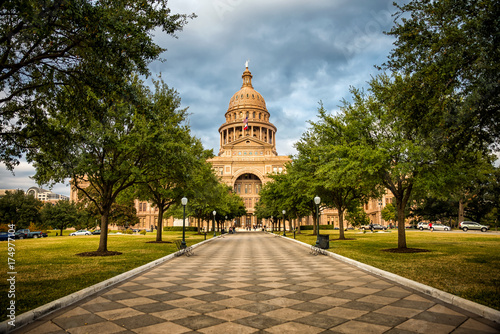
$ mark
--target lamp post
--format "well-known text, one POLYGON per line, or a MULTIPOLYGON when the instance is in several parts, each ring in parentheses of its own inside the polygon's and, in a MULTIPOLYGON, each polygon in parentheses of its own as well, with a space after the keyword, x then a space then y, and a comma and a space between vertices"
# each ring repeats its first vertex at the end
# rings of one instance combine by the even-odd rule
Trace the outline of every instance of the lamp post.
POLYGON ((215 224, 215 220, 216 212, 215 210, 211 213, 213 213, 213 229, 214 235, 212 236, 216 237, 215 224))
POLYGON ((382 203, 383 205, 382 200, 383 202, 382 198, 379 198, 378 201, 379 208, 380 220, 380 225, 383 225, 382 220, 382 203))
POLYGON ((223 230, 225 230, 225 224, 228 218, 227 219, 227 215, 226 214, 223 226, 223 230))
POLYGON ((285 223, 286 219, 285 218, 286 210, 282 210, 283 218, 283 228, 284 228, 283 232, 283 236, 286 236, 286 221, 285 223))
POLYGON ((186 197, 184 197, 181 199, 181 203, 183 207, 183 219, 182 240, 181 244, 182 248, 186 248, 185 235, 185 210, 188 200, 186 197))
POLYGON ((319 196, 315 196, 317 197, 314 197, 314 202, 316 206, 316 216, 317 234, 317 238, 315 247, 319 247, 320 242, 319 239, 319 205, 321 201, 320 197, 319 196))

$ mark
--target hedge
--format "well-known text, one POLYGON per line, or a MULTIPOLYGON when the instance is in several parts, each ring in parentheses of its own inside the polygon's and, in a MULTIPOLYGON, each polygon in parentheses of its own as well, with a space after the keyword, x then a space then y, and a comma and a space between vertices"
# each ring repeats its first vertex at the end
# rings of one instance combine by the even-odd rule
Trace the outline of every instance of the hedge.
MULTIPOLYGON (((167 226, 162 229, 166 232, 169 231, 182 231, 182 226, 167 226)), ((185 231, 190 231, 197 232, 198 230, 196 226, 186 226, 185 229, 185 231)))
MULTIPOLYGON (((334 225, 320 225, 319 228, 321 230, 332 230, 334 229, 334 225)), ((314 229, 313 225, 301 225, 300 228, 302 230, 312 230, 314 229)))

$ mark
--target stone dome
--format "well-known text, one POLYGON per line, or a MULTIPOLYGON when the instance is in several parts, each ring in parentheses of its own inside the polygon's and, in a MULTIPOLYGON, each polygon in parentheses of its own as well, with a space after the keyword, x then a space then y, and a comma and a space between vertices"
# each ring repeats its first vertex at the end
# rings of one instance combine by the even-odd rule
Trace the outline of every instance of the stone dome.
POLYGON ((242 76, 243 80, 243 84, 241 89, 233 95, 229 103, 228 111, 233 109, 246 108, 252 107, 255 108, 263 109, 267 111, 265 101, 261 94, 256 91, 253 87, 251 82, 252 76, 251 72, 249 71, 247 67, 242 76))

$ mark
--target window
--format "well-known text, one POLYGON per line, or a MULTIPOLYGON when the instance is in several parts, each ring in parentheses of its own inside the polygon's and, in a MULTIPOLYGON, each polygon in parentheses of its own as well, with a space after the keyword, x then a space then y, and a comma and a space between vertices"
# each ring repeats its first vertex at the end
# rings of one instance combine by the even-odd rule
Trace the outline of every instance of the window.
POLYGON ((276 174, 277 174, 277 167, 273 167, 273 173, 276 174))
POLYGON ((253 118, 255 118, 256 117, 256 113, 254 111, 253 113, 253 118))
POLYGON ((279 167, 278 172, 281 173, 282 173, 283 169, 282 167, 279 167))

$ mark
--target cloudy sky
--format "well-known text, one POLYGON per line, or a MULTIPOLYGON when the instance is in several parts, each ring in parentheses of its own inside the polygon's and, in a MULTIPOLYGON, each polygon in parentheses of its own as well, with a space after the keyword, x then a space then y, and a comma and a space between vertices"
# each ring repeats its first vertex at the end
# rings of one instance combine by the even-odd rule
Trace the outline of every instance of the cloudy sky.
MULTIPOLYGON (((213 150, 217 155, 219 148, 218 127, 225 121, 224 116, 232 95, 241 88, 243 70, 248 59, 254 88, 263 96, 271 116, 270 120, 277 128, 276 140, 278 153, 282 155, 295 154, 294 144, 308 127, 307 120, 315 120, 319 100, 330 112, 335 112, 343 99, 350 100, 349 87, 366 87, 369 78, 379 72, 373 66, 383 64, 392 48, 393 39, 382 32, 390 30, 393 23, 392 15, 395 11, 391 0, 209 0, 170 0, 169 5, 174 13, 195 13, 198 17, 190 21, 176 39, 158 32, 154 34, 158 44, 168 49, 163 55, 164 61, 152 63, 150 67, 153 77, 160 74, 167 84, 178 91, 184 106, 189 107, 191 128, 194 135, 201 139, 205 147, 213 150)), ((34 168, 23 162, 15 171, 15 177, 0 164, 0 189, 20 188, 25 190, 37 184, 29 178, 34 174, 34 168)), ((53 188, 54 192, 69 195, 69 186, 60 183, 53 188)))

